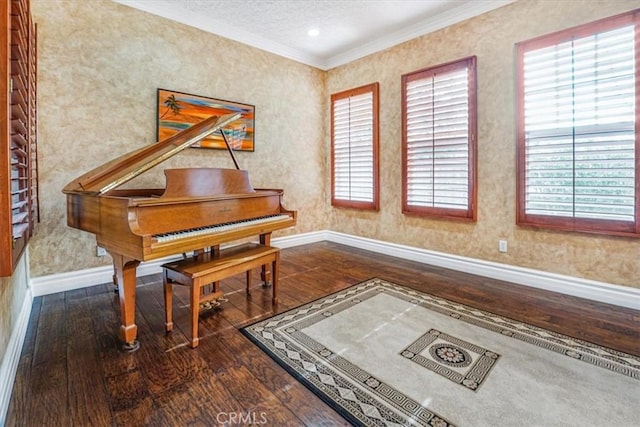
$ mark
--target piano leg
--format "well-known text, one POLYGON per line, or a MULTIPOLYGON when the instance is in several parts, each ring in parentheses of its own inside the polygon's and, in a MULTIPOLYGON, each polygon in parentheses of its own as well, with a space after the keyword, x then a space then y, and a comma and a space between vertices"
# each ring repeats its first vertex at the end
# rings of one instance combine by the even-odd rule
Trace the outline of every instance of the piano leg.
POLYGON ((123 351, 131 352, 139 349, 139 343, 137 340, 137 325, 135 324, 136 270, 141 261, 113 253, 110 253, 114 261, 114 265, 119 285, 119 295, 122 324, 119 330, 119 334, 120 338, 124 343, 122 347, 123 351))
MULTIPOLYGON (((263 287, 267 287, 271 286, 271 272, 268 265, 263 265, 261 269, 261 279, 263 282, 263 287)), ((267 233, 263 234, 260 234, 259 239, 261 245, 270 246, 271 238, 271 233, 267 233)))

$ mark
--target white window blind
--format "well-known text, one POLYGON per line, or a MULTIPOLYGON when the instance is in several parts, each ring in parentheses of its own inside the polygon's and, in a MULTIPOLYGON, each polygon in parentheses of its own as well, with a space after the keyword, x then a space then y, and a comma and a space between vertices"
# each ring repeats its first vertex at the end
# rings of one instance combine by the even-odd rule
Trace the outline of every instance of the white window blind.
POLYGON ((635 215, 636 160, 635 121, 636 83, 634 25, 624 27, 525 52, 523 56, 523 81, 525 160, 524 197, 526 214, 614 221, 634 221, 635 215))
POLYGON ((472 61, 463 61, 460 66, 430 73, 424 77, 407 81, 405 88, 406 106, 405 105, 406 195, 405 206, 449 209, 465 211, 470 210, 470 107, 470 97, 469 74, 472 61))
POLYGON ((334 100, 333 105, 333 149, 334 199, 361 202, 374 202, 374 106, 373 91, 361 94, 334 100))

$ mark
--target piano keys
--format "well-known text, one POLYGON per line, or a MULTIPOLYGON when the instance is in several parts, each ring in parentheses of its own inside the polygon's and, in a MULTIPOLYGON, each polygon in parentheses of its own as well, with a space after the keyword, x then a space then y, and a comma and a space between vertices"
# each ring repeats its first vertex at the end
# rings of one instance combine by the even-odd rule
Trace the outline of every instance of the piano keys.
MULTIPOLYGON (((138 347, 135 308, 136 269, 140 262, 192 251, 199 251, 242 239, 258 236, 261 244, 270 245, 271 232, 296 225, 296 211, 287 210, 282 203, 283 191, 278 189, 253 189, 247 171, 236 169, 204 168, 165 169, 166 184, 164 188, 150 189, 119 189, 118 187, 214 132, 218 131, 239 118, 240 114, 230 114, 220 117, 211 117, 166 139, 119 157, 85 174, 69 183, 63 190, 67 197, 67 225, 94 234, 98 245, 105 248, 114 260, 115 279, 118 284, 122 323, 119 333, 125 351, 135 351, 138 347)), ((270 272, 263 269, 263 280, 268 281, 270 272)))
POLYGON ((240 228, 254 225, 279 221, 288 221, 291 216, 284 214, 277 215, 277 214, 257 218, 220 224, 207 227, 202 227, 193 229, 183 230, 171 233, 167 233, 155 235, 153 237, 156 243, 160 244, 177 240, 210 234, 211 233, 219 233, 234 230, 240 228))

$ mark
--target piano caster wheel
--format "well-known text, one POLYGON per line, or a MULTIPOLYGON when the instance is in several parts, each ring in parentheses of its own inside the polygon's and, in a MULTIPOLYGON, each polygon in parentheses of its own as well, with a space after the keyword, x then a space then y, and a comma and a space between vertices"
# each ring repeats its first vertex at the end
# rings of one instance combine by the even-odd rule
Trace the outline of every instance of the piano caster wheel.
POLYGON ((129 353, 137 351, 139 349, 140 345, 138 340, 133 340, 135 341, 124 343, 122 346, 122 350, 123 352, 127 352, 129 353))
POLYGON ((269 281, 265 281, 262 286, 263 288, 267 288, 272 286, 272 283, 269 281))

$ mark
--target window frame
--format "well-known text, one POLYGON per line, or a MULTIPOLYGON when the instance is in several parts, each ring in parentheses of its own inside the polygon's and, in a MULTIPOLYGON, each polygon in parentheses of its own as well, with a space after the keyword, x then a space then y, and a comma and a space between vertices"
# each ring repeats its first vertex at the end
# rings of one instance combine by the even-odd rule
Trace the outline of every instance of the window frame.
POLYGON ((331 203, 333 207, 337 207, 378 211, 379 209, 379 82, 369 84, 332 94, 330 106, 331 112, 331 175, 331 203), (372 127, 372 178, 372 201, 360 201, 337 198, 335 193, 336 187, 336 182, 335 169, 336 165, 335 152, 335 127, 334 106, 336 101, 368 93, 372 93, 372 116, 373 120, 372 127))
POLYGON ((552 229, 563 231, 592 233, 623 236, 640 237, 640 120, 638 120, 640 113, 640 9, 625 13, 545 35, 517 43, 515 47, 516 63, 516 224, 520 226, 537 228, 552 229), (526 212, 526 148, 524 105, 524 56, 526 52, 564 43, 573 39, 577 39, 612 30, 628 25, 635 25, 635 187, 635 208, 634 222, 591 218, 533 214, 526 212))
POLYGON ((470 56, 461 59, 411 72, 401 76, 402 115, 402 213, 409 215, 473 222, 477 220, 477 123, 477 56, 470 56), (415 206, 408 203, 408 171, 407 104, 407 84, 413 81, 428 78, 433 78, 437 73, 441 74, 458 70, 464 68, 468 68, 468 119, 467 123, 468 129, 467 139, 468 155, 467 206, 466 210, 449 208, 415 206))

